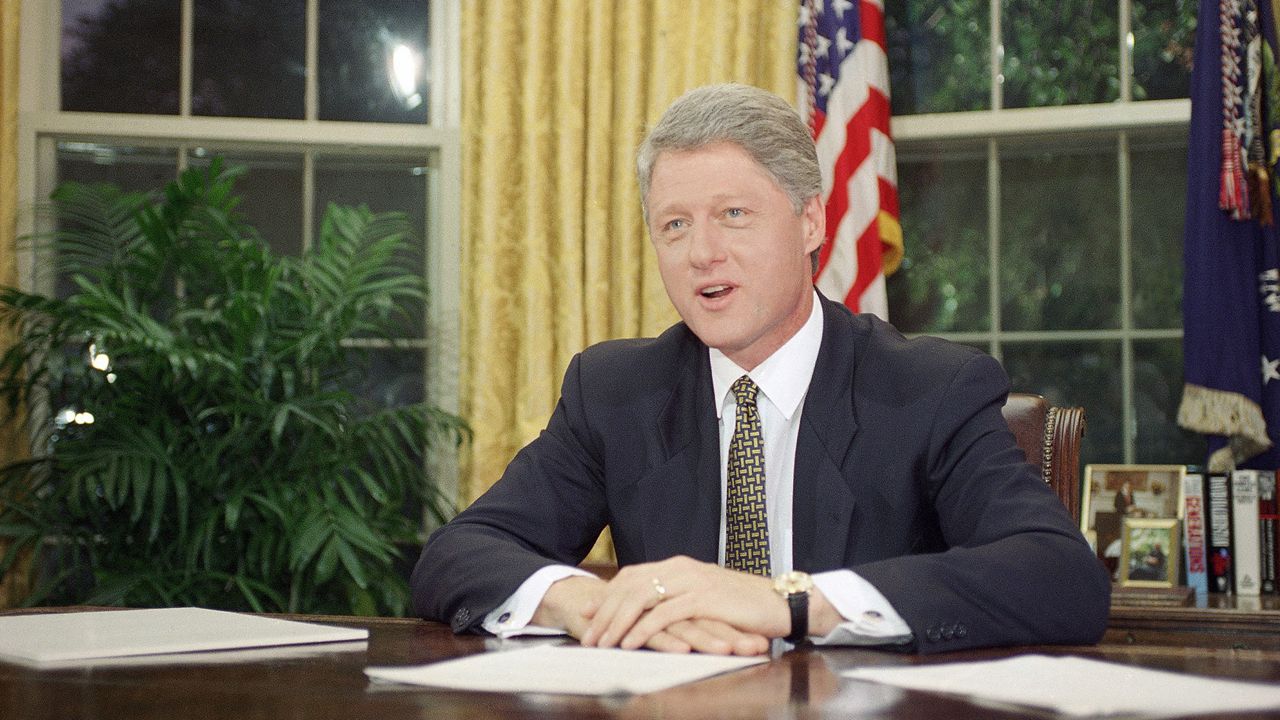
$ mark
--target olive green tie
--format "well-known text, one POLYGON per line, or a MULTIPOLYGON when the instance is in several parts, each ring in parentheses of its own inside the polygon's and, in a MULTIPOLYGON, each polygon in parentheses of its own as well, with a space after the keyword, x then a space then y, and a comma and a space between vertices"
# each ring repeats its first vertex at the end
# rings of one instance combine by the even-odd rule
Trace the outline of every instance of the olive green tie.
POLYGON ((759 387, 745 374, 731 386, 737 403, 735 430, 728 451, 728 473, 725 563, 727 568, 769 577, 771 573, 764 476, 764 451, 760 419, 756 402, 759 387))

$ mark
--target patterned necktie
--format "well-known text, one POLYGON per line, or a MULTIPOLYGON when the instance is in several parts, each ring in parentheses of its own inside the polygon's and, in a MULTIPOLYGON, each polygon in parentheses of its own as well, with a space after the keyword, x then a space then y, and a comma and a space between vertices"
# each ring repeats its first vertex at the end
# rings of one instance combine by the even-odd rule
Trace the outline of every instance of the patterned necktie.
POLYGON ((764 452, 760 418, 756 403, 759 387, 745 374, 733 384, 732 388, 737 404, 735 430, 729 446, 725 564, 727 568, 769 577, 771 573, 764 476, 764 452))

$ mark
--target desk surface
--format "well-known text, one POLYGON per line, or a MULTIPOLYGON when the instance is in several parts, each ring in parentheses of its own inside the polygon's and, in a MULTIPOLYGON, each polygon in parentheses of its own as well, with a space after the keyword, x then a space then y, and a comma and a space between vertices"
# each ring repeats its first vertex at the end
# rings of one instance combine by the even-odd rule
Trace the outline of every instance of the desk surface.
POLYGON ((1100 646, 1096 648, 1027 648, 956 653, 922 657, 846 648, 790 652, 765 665, 652 694, 625 698, 604 698, 451 692, 420 688, 373 688, 362 673, 365 666, 421 664, 484 651, 498 640, 454 636, 446 626, 414 619, 300 618, 369 628, 368 647, 353 651, 271 657, 235 663, 216 663, 206 659, 183 664, 87 665, 68 669, 38 670, 0 662, 0 718, 7 720, 98 718, 308 718, 505 718, 779 718, 819 716, 992 718, 1021 716, 1015 712, 979 707, 958 699, 841 680, 838 672, 856 666, 989 659, 1027 651, 1078 655, 1150 667, 1237 679, 1280 681, 1280 652, 1198 648, 1100 646))

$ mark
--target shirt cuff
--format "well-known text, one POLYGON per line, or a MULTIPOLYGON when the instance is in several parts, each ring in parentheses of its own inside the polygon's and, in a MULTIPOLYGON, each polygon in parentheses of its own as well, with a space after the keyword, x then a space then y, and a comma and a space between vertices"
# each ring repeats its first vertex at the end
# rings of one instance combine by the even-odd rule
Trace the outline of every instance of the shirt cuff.
POLYGON ((523 635, 562 635, 567 633, 563 629, 543 627, 529 624, 538 607, 550 586, 560 580, 574 576, 596 577, 591 573, 580 568, 564 565, 550 565, 540 569, 523 582, 511 596, 484 617, 482 627, 487 631, 502 638, 523 635))
POLYGON ((850 570, 845 569, 813 574, 812 579, 814 583, 845 621, 837 626, 827 635, 813 640, 816 645, 872 645, 901 644, 911 641, 913 636, 909 627, 884 596, 869 582, 850 570))

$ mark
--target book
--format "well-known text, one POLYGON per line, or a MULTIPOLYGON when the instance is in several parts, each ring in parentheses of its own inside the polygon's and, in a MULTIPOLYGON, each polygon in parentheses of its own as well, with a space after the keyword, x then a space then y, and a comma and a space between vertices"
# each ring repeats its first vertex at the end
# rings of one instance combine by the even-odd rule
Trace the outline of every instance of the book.
POLYGON ((1277 513, 1276 492, 1276 473, 1272 471, 1261 471, 1259 475, 1258 493, 1259 497, 1259 528, 1262 566, 1261 577, 1262 593, 1275 593, 1277 588, 1277 521, 1280 517, 1277 513))
POLYGON ((1207 569, 1210 592, 1223 593, 1233 593, 1234 583, 1232 556, 1232 536, 1230 524, 1231 512, 1231 484, 1226 473, 1213 472, 1206 475, 1206 484, 1204 498, 1206 527, 1207 569))
POLYGON ((1206 596, 1209 588, 1206 558, 1206 546, 1204 504, 1204 474, 1199 472, 1186 472, 1183 483, 1184 507, 1183 542, 1186 571, 1186 584, 1199 597, 1206 596))
POLYGON ((1258 596, 1261 589, 1261 551, 1259 531, 1258 480, 1259 471, 1252 469, 1236 469, 1231 474, 1231 525, 1232 557, 1234 568, 1234 587, 1237 594, 1244 596, 1258 596))

